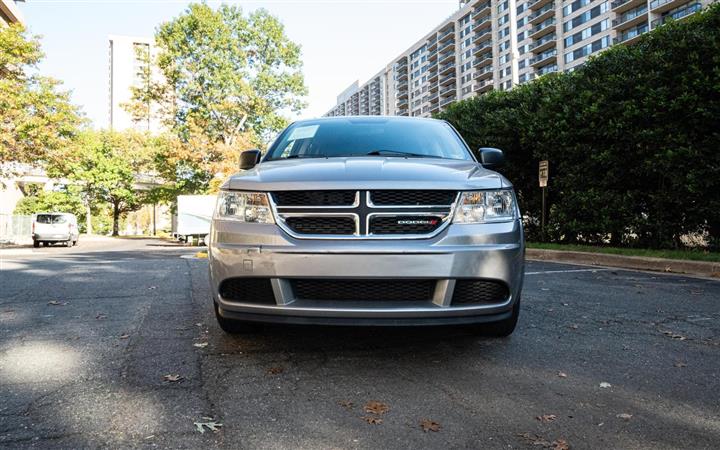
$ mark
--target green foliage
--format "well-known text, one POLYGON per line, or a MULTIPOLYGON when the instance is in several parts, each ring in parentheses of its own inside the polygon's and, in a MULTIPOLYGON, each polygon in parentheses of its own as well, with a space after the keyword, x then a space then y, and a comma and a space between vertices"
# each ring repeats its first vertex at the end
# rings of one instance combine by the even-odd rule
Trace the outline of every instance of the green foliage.
POLYGON ((43 57, 37 37, 28 35, 22 26, 16 24, 0 28, 0 125, 0 163, 11 161, 36 164, 47 160, 54 152, 68 144, 83 121, 78 110, 69 100, 69 93, 58 91, 59 82, 33 73, 33 69, 43 57))
POLYGON ((109 131, 86 131, 81 134, 72 145, 66 148, 62 154, 58 156, 48 168, 48 173, 54 177, 64 177, 81 189, 83 198, 90 202, 91 206, 97 207, 99 202, 109 203, 112 209, 113 225, 113 235, 119 234, 119 221, 121 216, 140 207, 143 199, 135 187, 137 174, 142 173, 149 168, 153 150, 148 144, 148 137, 142 134, 129 131, 121 133, 109 131))
POLYGON ((211 144, 221 142, 228 146, 234 146, 236 139, 244 133, 252 131, 261 136, 284 127, 287 123, 280 111, 299 111, 304 105, 302 98, 306 93, 301 67, 300 47, 288 39, 280 22, 262 8, 245 16, 238 6, 221 5, 217 10, 203 3, 190 5, 182 15, 160 26, 155 37, 158 54, 155 62, 164 80, 153 80, 153 71, 148 71, 142 87, 134 90, 134 101, 129 108, 138 119, 149 111, 148 104, 159 104, 159 115, 185 142, 194 134, 202 134, 211 144))
POLYGON ((515 184, 523 212, 527 216, 529 237, 537 240, 540 212, 540 190, 537 183, 538 160, 550 160, 549 209, 549 236, 556 242, 624 245, 668 248, 681 246, 680 236, 689 233, 708 233, 714 246, 720 245, 720 126, 720 5, 714 5, 681 22, 671 22, 645 35, 634 45, 618 45, 600 54, 572 73, 546 76, 506 92, 495 92, 455 104, 439 116, 454 124, 472 147, 495 146, 505 150, 509 164, 503 171, 515 184))
POLYGON ((67 189, 57 191, 40 191, 34 195, 23 197, 16 205, 14 214, 24 215, 28 215, 45 212, 62 212, 75 214, 78 218, 78 222, 82 221, 85 213, 85 209, 82 199, 77 193, 67 189))

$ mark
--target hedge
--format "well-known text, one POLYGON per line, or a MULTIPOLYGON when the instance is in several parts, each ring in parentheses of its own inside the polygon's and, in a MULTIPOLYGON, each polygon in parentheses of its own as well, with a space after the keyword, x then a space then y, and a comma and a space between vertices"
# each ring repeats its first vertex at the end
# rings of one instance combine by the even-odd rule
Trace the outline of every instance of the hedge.
POLYGON ((538 239, 541 196, 537 178, 539 160, 550 160, 547 238, 553 242, 597 244, 659 248, 676 248, 683 245, 681 236, 704 234, 715 250, 720 244, 720 5, 716 4, 681 21, 668 23, 642 36, 632 45, 617 45, 592 58, 580 68, 570 73, 547 75, 508 91, 496 91, 456 103, 437 116, 453 124, 473 148, 498 147, 505 151, 508 163, 502 171, 515 185, 526 222, 529 239, 538 239))

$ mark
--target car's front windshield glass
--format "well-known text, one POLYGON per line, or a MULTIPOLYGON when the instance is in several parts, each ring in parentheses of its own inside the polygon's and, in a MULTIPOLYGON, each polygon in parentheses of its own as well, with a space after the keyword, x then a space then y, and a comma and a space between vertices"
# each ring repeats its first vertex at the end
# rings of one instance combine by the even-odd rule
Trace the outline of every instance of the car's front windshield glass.
POLYGON ((443 121, 421 120, 349 118, 298 122, 285 130, 269 150, 266 161, 271 160, 303 158, 320 158, 366 156, 407 157, 421 158, 425 157, 468 160, 472 158, 465 144, 451 127, 443 121))

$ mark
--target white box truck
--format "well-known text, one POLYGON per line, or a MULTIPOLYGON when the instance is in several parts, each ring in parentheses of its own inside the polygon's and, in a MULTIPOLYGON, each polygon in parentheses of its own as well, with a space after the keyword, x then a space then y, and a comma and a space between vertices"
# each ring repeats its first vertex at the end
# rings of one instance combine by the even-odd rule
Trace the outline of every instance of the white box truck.
POLYGON ((217 195, 182 195, 177 197, 177 214, 175 231, 173 234, 180 240, 187 242, 192 242, 196 237, 203 243, 210 231, 211 222, 216 203, 217 195))

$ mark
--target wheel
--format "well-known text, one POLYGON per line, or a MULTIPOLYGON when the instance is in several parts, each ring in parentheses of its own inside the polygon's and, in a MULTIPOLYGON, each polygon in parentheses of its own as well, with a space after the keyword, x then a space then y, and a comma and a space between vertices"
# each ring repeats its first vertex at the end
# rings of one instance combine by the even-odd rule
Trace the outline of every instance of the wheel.
POLYGON ((73 247, 74 246, 77 246, 78 244, 78 240, 76 240, 72 242, 73 247))
POLYGON ((40 242, 36 240, 33 240, 33 247, 35 248, 39 248, 40 244, 40 242))
POLYGON ((42 242, 42 244, 45 248, 46 247, 50 244, 47 242, 42 242))
POLYGON ((520 308, 520 299, 518 298, 513 307, 511 316, 508 318, 500 321, 484 324, 480 324, 476 326, 477 333, 483 336, 490 337, 507 337, 512 334, 516 327, 519 316, 520 308))
POLYGON ((258 331, 261 327, 259 323, 234 320, 225 318, 220 315, 218 306, 216 302, 213 302, 216 319, 220 327, 225 333, 232 334, 246 334, 258 331))
POLYGON ((70 239, 64 242, 64 246, 70 248, 68 247, 72 247, 72 239, 70 239))

